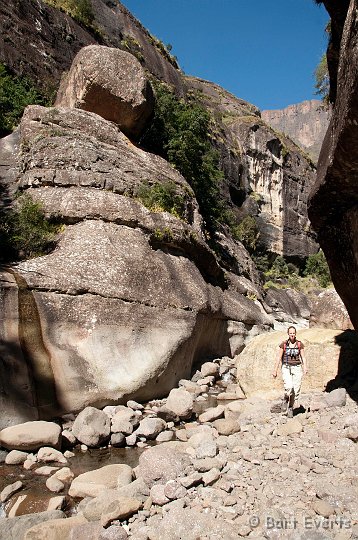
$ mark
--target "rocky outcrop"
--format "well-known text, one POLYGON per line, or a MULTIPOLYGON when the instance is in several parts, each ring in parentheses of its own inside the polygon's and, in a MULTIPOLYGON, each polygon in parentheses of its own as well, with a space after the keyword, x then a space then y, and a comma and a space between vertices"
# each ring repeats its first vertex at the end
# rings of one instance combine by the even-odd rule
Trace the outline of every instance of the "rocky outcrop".
POLYGON ((4 63, 14 72, 19 75, 27 75, 42 87, 56 89, 63 73, 68 71, 76 54, 85 46, 97 43, 111 47, 116 47, 135 54, 147 69, 157 77, 179 88, 182 86, 180 73, 175 60, 170 57, 163 46, 141 25, 121 3, 102 0, 91 0, 91 6, 94 18, 93 26, 86 26, 77 22, 66 13, 50 6, 41 0, 25 0, 20 3, 14 2, 2 4, 0 8, 0 61, 4 63), (24 42, 30 45, 24 48, 24 42))
POLYGON ((270 125, 274 129, 284 133, 308 153, 315 162, 317 162, 320 151, 325 134, 328 127, 330 116, 330 111, 320 100, 308 100, 300 103, 291 105, 281 110, 263 110, 261 113, 262 119, 270 125))
POLYGON ((143 131, 153 111, 154 103, 154 98, 151 87, 139 62, 132 54, 113 48, 93 45, 84 48, 76 55, 70 70, 66 77, 62 81, 57 96, 55 106, 81 109, 93 112, 108 120, 117 124, 123 133, 132 138, 138 138, 143 131))
POLYGON ((312 303, 309 324, 310 327, 320 327, 344 330, 354 329, 346 309, 341 299, 338 295, 335 289, 329 289, 321 292, 314 298, 312 299, 312 303))
POLYGON ((185 77, 187 86, 194 92, 197 98, 211 113, 216 121, 212 136, 215 145, 220 155, 221 165, 225 175, 225 181, 222 189, 230 207, 239 221, 247 215, 255 216, 260 232, 260 240, 267 250, 283 255, 300 259, 316 252, 318 248, 313 236, 307 216, 307 198, 315 177, 315 166, 290 139, 276 132, 266 124, 260 116, 260 111, 254 106, 237 98, 217 85, 200 79, 185 77))
MULTIPOLYGON (((357 83, 358 79, 357 63, 357 51, 358 35, 356 30, 357 4, 352 0, 347 14, 340 46, 337 93, 332 119, 322 149, 318 165, 317 180, 311 194, 309 209, 310 218, 317 233, 319 242, 327 258, 335 288, 346 306, 354 327, 358 329, 358 309, 356 299, 358 295, 358 247, 357 243, 358 221, 357 191, 358 155, 356 151, 358 103, 357 83)), ((342 17, 343 3, 338 6, 338 2, 325 2, 336 24, 342 17)))
MULTIPOLYGON (((25 403, 43 418, 62 412, 81 409, 87 405, 103 405, 132 397, 143 399, 167 394, 179 379, 189 375, 193 361, 208 355, 235 354, 251 331, 271 322, 252 301, 228 287, 223 270, 203 239, 200 216, 194 194, 184 179, 164 160, 135 147, 116 126, 93 113, 77 110, 32 106, 25 111, 21 126, 21 174, 19 179, 22 189, 41 202, 46 213, 65 224, 56 248, 51 254, 22 262, 5 274, 2 300, 9 316, 2 323, 1 331, 9 373, 14 373, 13 388, 22 377, 23 394, 14 396, 10 403, 25 403), (166 212, 152 213, 134 198, 144 182, 164 184, 171 181, 183 201, 182 220, 166 212), (9 355, 10 342, 17 344, 22 356, 13 358, 9 355)), ((9 389, 3 388, 4 400, 9 389)))

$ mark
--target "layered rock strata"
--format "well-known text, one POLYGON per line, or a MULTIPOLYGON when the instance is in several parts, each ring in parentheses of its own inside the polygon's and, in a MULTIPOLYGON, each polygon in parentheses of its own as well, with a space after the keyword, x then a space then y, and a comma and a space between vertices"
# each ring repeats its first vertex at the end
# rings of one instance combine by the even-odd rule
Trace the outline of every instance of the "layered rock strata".
MULTIPOLYGON (((21 380, 22 396, 15 392, 12 405, 27 403, 31 414, 46 417, 62 412, 81 409, 86 405, 101 405, 130 398, 147 399, 167 394, 179 379, 189 375, 193 361, 206 355, 233 354, 241 349, 247 336, 271 322, 254 303, 228 286, 223 270, 202 237, 200 216, 194 194, 184 179, 164 160, 135 147, 116 126, 93 113, 77 110, 31 106, 25 112, 21 126, 21 188, 42 204, 47 215, 57 218, 64 224, 56 249, 50 254, 20 263, 2 275, 3 283, 2 302, 8 315, 2 323, 1 333, 5 346, 4 354, 9 384, 3 391, 3 403, 21 380), (140 186, 150 179, 151 183, 171 181, 186 202, 183 220, 165 212, 151 213, 135 197, 140 186), (17 349, 16 358, 10 355, 11 342, 17 349)), ((14 421, 13 412, 6 409, 3 423, 14 421)))

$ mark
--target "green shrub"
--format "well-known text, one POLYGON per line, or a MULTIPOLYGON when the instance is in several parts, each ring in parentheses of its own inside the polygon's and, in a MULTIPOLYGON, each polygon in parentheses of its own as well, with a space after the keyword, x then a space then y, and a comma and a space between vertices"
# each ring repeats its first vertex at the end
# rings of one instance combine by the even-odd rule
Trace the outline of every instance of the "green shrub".
POLYGON ((163 157, 173 164, 185 178, 194 190, 207 229, 210 234, 217 229, 218 224, 225 221, 224 215, 225 205, 220 193, 220 184, 223 179, 223 174, 219 167, 218 155, 212 148, 209 135, 210 127, 210 114, 201 106, 194 102, 180 100, 163 83, 153 83, 156 96, 156 101, 154 117, 150 126, 140 141, 146 149, 163 157))
POLYGON ((48 221, 45 217, 40 203, 34 202, 30 196, 26 195, 22 195, 18 199, 14 208, 0 211, 0 230, 1 256, 2 260, 19 258, 21 259, 34 257, 42 255, 49 251, 59 230, 59 226, 48 221))
POLYGON ((250 253, 255 251, 257 247, 260 236, 260 232, 255 217, 251 216, 246 216, 238 225, 231 228, 232 233, 234 238, 239 239, 250 253))
POLYGON ((331 278, 329 268, 326 259, 322 250, 321 250, 316 254, 310 255, 307 259, 304 272, 304 275, 308 277, 315 277, 321 286, 325 288, 330 284, 331 278))
POLYGON ((176 185, 173 181, 169 181, 162 183, 157 183, 153 185, 149 185, 149 183, 142 184, 139 189, 137 195, 143 205, 153 212, 161 212, 165 211, 170 213, 181 219, 185 218, 186 203, 185 196, 178 193, 176 185))
POLYGON ((44 0, 47 4, 63 11, 69 15, 75 20, 86 27, 95 30, 93 26, 94 16, 90 0, 44 0))
POLYGON ((13 75, 3 64, 0 64, 0 138, 10 133, 19 122, 26 106, 30 104, 35 104, 48 105, 52 98, 44 92, 35 87, 34 83, 28 77, 21 77, 13 75))

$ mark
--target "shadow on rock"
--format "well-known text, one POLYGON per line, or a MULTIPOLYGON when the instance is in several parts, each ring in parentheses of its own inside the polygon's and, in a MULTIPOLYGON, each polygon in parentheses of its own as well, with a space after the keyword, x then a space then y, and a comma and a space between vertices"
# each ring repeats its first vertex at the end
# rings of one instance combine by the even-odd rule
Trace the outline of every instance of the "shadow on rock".
POLYGON ((338 368, 336 377, 327 382, 326 391, 330 392, 335 389, 342 387, 346 389, 351 398, 358 402, 358 332, 351 330, 345 330, 335 338, 335 342, 340 348, 340 352, 338 362, 338 368))

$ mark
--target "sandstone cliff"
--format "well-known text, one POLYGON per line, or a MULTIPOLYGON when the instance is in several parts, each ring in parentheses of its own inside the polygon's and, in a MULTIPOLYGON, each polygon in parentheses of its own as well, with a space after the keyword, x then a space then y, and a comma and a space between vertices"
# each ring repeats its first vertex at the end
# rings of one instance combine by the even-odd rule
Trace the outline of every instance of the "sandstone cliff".
POLYGON ((357 41, 357 1, 351 0, 347 13, 342 34, 343 7, 347 2, 324 2, 332 18, 332 25, 336 30, 330 45, 333 61, 330 65, 330 73, 332 73, 332 98, 336 95, 331 122, 324 141, 318 165, 317 180, 311 194, 309 214, 329 264, 334 285, 345 304, 356 330, 358 325, 358 310, 356 300, 358 296, 358 269, 357 222, 358 218, 357 191, 358 154, 356 150, 357 136, 358 94, 357 88, 358 74, 357 41), (335 60, 339 49, 339 59, 338 70, 335 60), (342 40, 337 43, 337 37, 341 31, 342 40))
POLYGON ((207 108, 213 117, 212 141, 220 156, 220 163, 225 175, 222 191, 229 207, 239 220, 249 214, 256 215, 263 245, 270 251, 290 257, 302 258, 318 250, 307 217, 307 192, 314 181, 314 168, 299 148, 286 138, 272 130, 260 117, 260 111, 254 106, 234 96, 220 87, 209 82, 182 75, 176 62, 157 39, 152 36, 128 11, 121 3, 108 0, 91 0, 94 19, 92 27, 86 28, 80 25, 65 13, 49 6, 42 1, 25 0, 21 4, 15 3, 0 6, 0 60, 6 63, 15 73, 26 74, 45 86, 57 86, 62 75, 68 71, 77 52, 86 45, 96 43, 118 48, 134 54, 143 66, 152 76, 169 84, 179 96, 194 92, 199 102, 207 108), (30 47, 23 49, 23 43, 31 43, 30 47))
MULTIPOLYGON (((150 120, 152 100, 148 76, 165 80, 179 96, 192 96, 210 112, 211 145, 218 150, 225 179, 220 187, 227 204, 238 221, 247 215, 256 215, 267 250, 301 259, 317 249, 306 213, 307 194, 314 177, 314 166, 291 140, 275 133, 261 118, 259 110, 214 84, 181 74, 172 59, 122 6, 96 0, 92 4, 106 47, 92 46, 83 50, 62 82, 56 107, 28 106, 20 126, 19 149, 9 140, 8 165, 2 178, 10 195, 17 188, 41 203, 47 216, 63 224, 54 252, 9 266, 1 275, 1 307, 6 316, 1 320, 0 333, 3 344, 1 355, 3 420, 5 424, 29 418, 51 416, 64 412, 133 398, 144 399, 165 395, 183 377, 188 376, 194 362, 212 356, 233 355, 241 351, 247 339, 272 326, 272 317, 267 317, 260 278, 246 249, 224 227, 215 234, 217 254, 209 247, 196 195, 184 177, 168 162, 134 143, 150 120), (139 196, 142 186, 170 185, 181 202, 180 216, 161 209, 147 210, 139 196), (117 54, 128 67, 113 71, 109 56, 117 54), (102 107, 103 96, 110 97, 111 107, 102 107), (130 54, 118 51, 117 47, 133 49, 130 54)), ((52 39, 53 21, 70 25, 71 33, 58 31, 55 58, 54 81, 68 66, 74 50, 94 41, 94 34, 77 27, 72 19, 40 2, 29 2, 27 27, 16 3, 8 18, 2 55, 7 53, 11 17, 17 16, 17 26, 28 38, 36 27, 43 47, 52 39)), ((30 74, 45 78, 40 58, 44 51, 38 43, 28 60, 30 74)), ((22 71, 14 52, 12 68, 22 71)), ((51 62, 44 67, 52 73, 51 62)))
POLYGON ((324 137, 329 123, 330 115, 330 111, 318 100, 309 100, 304 102, 292 105, 280 110, 263 110, 261 114, 263 119, 274 129, 284 133, 307 152, 315 162, 317 162, 324 137))

